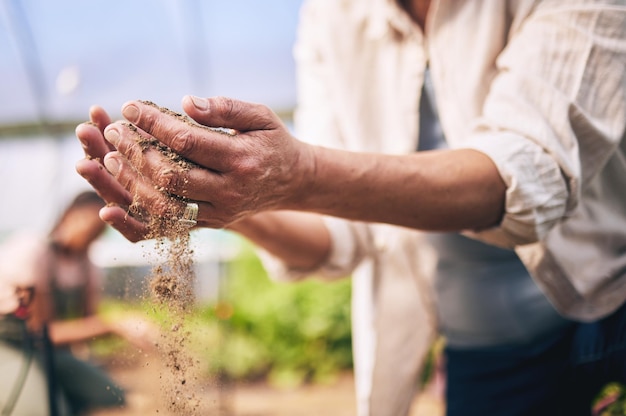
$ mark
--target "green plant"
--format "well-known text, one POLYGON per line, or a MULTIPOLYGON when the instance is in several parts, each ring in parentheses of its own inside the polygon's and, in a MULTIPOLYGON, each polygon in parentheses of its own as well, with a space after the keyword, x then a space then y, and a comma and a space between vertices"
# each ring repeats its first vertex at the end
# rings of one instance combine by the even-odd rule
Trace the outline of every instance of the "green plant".
POLYGON ((352 366, 350 310, 351 284, 349 278, 333 282, 324 282, 312 279, 295 283, 277 283, 269 280, 257 257, 248 251, 230 265, 221 302, 215 307, 204 312, 208 316, 221 316, 223 329, 219 357, 213 364, 213 370, 221 371, 231 378, 254 378, 267 376, 273 383, 291 385, 311 380, 322 381, 352 366))
MULTIPOLYGON (((291 386, 310 381, 320 382, 331 379, 341 371, 352 368, 351 329, 351 279, 328 282, 313 279, 292 283, 278 283, 270 280, 252 249, 244 246, 243 252, 228 264, 221 282, 220 295, 217 302, 198 305, 188 310, 182 318, 172 315, 165 305, 157 305, 149 299, 132 301, 109 298, 103 303, 102 313, 111 319, 133 312, 144 314, 167 331, 174 323, 188 334, 185 345, 198 362, 206 366, 207 375, 219 375, 232 380, 267 379, 274 384, 291 386)), ((125 343, 113 339, 106 339, 96 345, 98 355, 105 358, 124 352, 125 343)))
POLYGON ((608 400, 609 405, 600 413, 600 416, 622 416, 626 415, 626 386, 620 383, 611 383, 604 387, 602 391, 598 396, 596 400, 596 405, 600 404, 608 400))

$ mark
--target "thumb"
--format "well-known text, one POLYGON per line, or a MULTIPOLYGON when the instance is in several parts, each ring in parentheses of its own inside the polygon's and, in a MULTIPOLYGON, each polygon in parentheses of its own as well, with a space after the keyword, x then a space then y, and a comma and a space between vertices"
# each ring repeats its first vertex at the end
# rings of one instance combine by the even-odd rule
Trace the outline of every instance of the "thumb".
POLYGON ((266 106, 261 104, 251 103, 225 97, 218 97, 204 98, 188 95, 182 99, 182 107, 187 114, 197 122, 205 126, 212 127, 220 127, 232 129, 242 132, 257 130, 271 130, 275 129, 281 125, 280 119, 273 111, 266 106))

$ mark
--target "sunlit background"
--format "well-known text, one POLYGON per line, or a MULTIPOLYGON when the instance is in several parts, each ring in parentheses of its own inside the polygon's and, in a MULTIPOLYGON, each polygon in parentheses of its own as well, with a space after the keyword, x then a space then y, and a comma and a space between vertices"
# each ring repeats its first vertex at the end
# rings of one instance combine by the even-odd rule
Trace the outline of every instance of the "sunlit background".
MULTIPOLYGON (((200 96, 222 95, 267 104, 288 123, 296 100, 294 63, 292 53, 302 0, 0 0, 0 244, 15 231, 31 230, 46 233, 74 195, 91 187, 75 171, 75 164, 84 154, 73 130, 87 118, 90 105, 97 104, 108 110, 114 119, 120 117, 120 107, 126 100, 145 99, 179 112, 181 98, 188 93, 200 96)), ((290 410, 277 411, 284 394, 272 396, 270 390, 253 391, 235 405, 224 394, 224 380, 243 382, 267 380, 274 385, 291 387, 311 382, 323 384, 352 370, 350 314, 351 284, 349 278, 330 283, 311 280, 282 286, 269 281, 252 249, 233 234, 218 230, 194 230, 192 236, 198 307, 189 321, 191 351, 203 360, 201 369, 207 377, 219 374, 221 382, 201 394, 208 405, 219 407, 224 415, 354 415, 354 396, 351 376, 327 389, 322 397, 305 392, 294 400, 290 410), (234 412, 235 407, 249 412, 234 412)), ((135 302, 145 294, 145 284, 151 267, 163 259, 154 258, 154 241, 131 244, 110 228, 89 252, 93 262, 105 270, 105 293, 109 297, 108 313, 116 313, 119 306, 152 312, 151 307, 135 302)), ((127 357, 126 369, 119 365, 114 376, 146 396, 147 410, 160 392, 145 386, 158 381, 159 375, 150 375, 142 357, 106 343, 101 357, 116 357, 121 350, 127 357)), ((430 407, 414 407, 412 415, 442 416, 444 406, 434 398, 430 407)), ((432 361, 424 372, 422 383, 432 376, 432 361)), ((151 410, 136 414, 155 414, 151 410)))
MULTIPOLYGON (((97 104, 108 110, 114 119, 120 117, 121 104, 130 99, 145 99, 179 112, 181 99, 186 94, 205 96, 223 95, 269 105, 290 125, 290 116, 295 104, 295 74, 292 52, 302 0, 0 0, 0 247, 14 233, 26 230, 47 233, 68 202, 79 192, 91 188, 75 171, 75 163, 84 156, 74 133, 76 125, 87 119, 90 105, 97 104)), ((196 274, 196 306, 185 324, 193 335, 189 342, 190 352, 202 363, 198 369, 207 380, 216 375, 233 381, 268 380, 274 385, 294 385, 331 379, 339 372, 351 371, 350 279, 332 284, 312 281, 280 286, 269 280, 250 245, 233 234, 219 230, 193 230, 191 240, 196 274)), ((90 249, 90 258, 105 271, 103 314, 111 316, 128 312, 147 314, 151 319, 162 319, 145 300, 152 266, 163 262, 152 241, 131 244, 110 228, 90 249)), ((159 377, 132 348, 106 340, 91 351, 112 369, 119 381, 145 396, 137 414, 154 414, 159 377)), ((249 393, 236 408, 219 386, 202 380, 204 403, 236 414, 247 405, 255 415, 295 414, 276 412, 281 396, 249 393)), ((334 401, 309 396, 311 414, 329 414, 319 407, 330 406, 335 415, 354 414, 353 382, 346 378, 341 389, 327 388, 334 401)), ((168 414, 162 406, 156 410, 161 414, 168 414)))
MULTIPOLYGON (((74 134, 75 125, 87 119, 90 105, 100 104, 118 119, 122 103, 132 99, 146 99, 180 112, 180 99, 187 94, 203 96, 223 95, 266 104, 288 119, 295 102, 293 47, 301 0, 135 0, 131 1, 109 0, 80 1, 76 0, 1 0, 0 8, 0 243, 14 233, 27 230, 46 233, 75 194, 91 187, 75 172, 75 163, 83 156, 81 147, 74 134)), ((153 256, 152 242, 130 243, 110 228, 90 249, 91 259, 106 271, 105 291, 110 295, 142 297, 149 269, 163 260, 153 256)), ((191 235, 197 273, 196 294, 199 301, 217 301, 224 264, 237 256, 242 242, 230 234, 216 230, 198 230, 191 235)))
POLYGON ((146 99, 179 111, 182 96, 189 93, 201 96, 225 95, 266 104, 281 113, 288 114, 295 102, 292 49, 301 0, 211 0, 140 0, 126 1, 97 0, 89 1, 67 0, 2 0, 0 9, 0 172, 2 191, 0 210, 0 237, 17 228, 27 227, 46 229, 68 199, 87 184, 75 173, 74 166, 82 152, 73 132, 75 124, 86 119, 90 104, 100 104, 118 118, 122 103, 131 99, 146 99))
MULTIPOLYGON (((82 150, 74 134, 75 126, 86 119, 90 105, 100 104, 118 119, 122 103, 132 99, 146 99, 180 112, 180 100, 186 93, 202 96, 222 95, 267 104, 280 114, 288 116, 295 103, 293 46, 301 0, 215 0, 211 1, 189 0, 80 1, 76 0, 3 0, 0 9, 0 174, 1 182, 0 241, 15 231, 27 229, 46 232, 72 197, 89 185, 75 171, 75 164, 82 156, 82 150)), ((127 243, 117 233, 109 231, 93 252, 94 261, 105 267, 145 264, 146 246, 127 243)), ((232 247, 224 245, 224 234, 208 231, 194 232, 194 239, 201 240, 196 255, 209 260, 214 256, 231 256, 232 247)))
MULTIPOLYGON (((124 101, 135 99, 149 100, 178 112, 183 95, 213 96, 222 95, 269 105, 288 123, 296 101, 293 48, 302 0, 0 0, 0 245, 13 233, 28 230, 46 233, 75 194, 91 187, 75 171, 75 163, 84 156, 74 132, 76 126, 87 119, 90 105, 100 104, 116 119, 124 101)), ((311 280, 281 286, 269 280, 251 247, 240 238, 221 230, 196 230, 192 232, 197 304, 185 325, 192 336, 189 341, 191 353, 200 360, 202 377, 219 376, 220 384, 203 383, 202 402, 226 415, 294 415, 333 414, 338 416, 354 414, 350 314, 351 281, 347 278, 334 283, 311 280), (236 404, 223 393, 226 380, 242 383, 266 379, 271 385, 292 387, 306 383, 328 383, 346 372, 342 382, 322 390, 322 397, 305 390, 298 396, 277 395, 266 389, 251 391, 236 404)), ((154 316, 152 306, 143 303, 151 267, 164 260, 155 258, 154 240, 133 244, 111 229, 90 250, 92 260, 105 271, 105 315, 132 310, 154 316)), ((145 398, 137 414, 153 414, 161 392, 153 385, 162 377, 152 372, 142 355, 105 340, 96 356, 113 366, 114 376, 145 398)), ((161 406, 155 412, 168 415, 161 406)))

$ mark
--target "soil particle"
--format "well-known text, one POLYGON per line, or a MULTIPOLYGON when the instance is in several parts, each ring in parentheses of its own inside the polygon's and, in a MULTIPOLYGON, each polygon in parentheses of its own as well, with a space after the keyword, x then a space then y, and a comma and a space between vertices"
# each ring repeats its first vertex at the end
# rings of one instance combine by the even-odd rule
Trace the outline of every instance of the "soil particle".
MULTIPOLYGON (((156 257, 158 261, 151 270, 150 283, 150 298, 155 305, 155 309, 164 308, 168 320, 162 328, 161 337, 157 347, 164 364, 165 371, 159 377, 162 387, 163 399, 169 411, 175 414, 194 415, 199 413, 199 401, 196 397, 198 379, 195 375, 194 363, 187 349, 189 333, 183 330, 189 309, 194 303, 193 285, 195 280, 193 261, 193 251, 190 247, 190 229, 178 221, 182 216, 187 199, 170 194, 163 188, 158 189, 166 199, 169 212, 159 216, 150 216, 143 207, 143 202, 135 195, 129 209, 132 215, 147 223, 148 229, 147 238, 156 240, 156 257)), ((136 134, 135 140, 143 153, 150 151, 158 151, 172 163, 171 170, 177 175, 197 166, 158 141, 144 133, 131 124, 127 124, 128 128, 136 134)), ((185 118, 167 109, 160 110, 177 117, 185 118)))
POLYGON ((222 127, 214 127, 202 125, 195 122, 194 120, 187 116, 173 111, 167 108, 158 106, 158 105, 150 101, 139 101, 142 103, 156 108, 163 113, 166 114, 183 122, 194 128, 204 129, 210 131, 220 133, 229 136, 236 136, 237 131, 233 129, 222 127))
MULTIPOLYGON (((147 203, 135 195, 128 211, 135 217, 146 223, 148 227, 147 239, 155 239, 158 262, 152 269, 150 280, 150 299, 155 303, 155 308, 166 308, 170 321, 163 326, 161 339, 157 346, 166 370, 160 377, 165 403, 169 411, 175 414, 195 415, 200 413, 200 402, 194 393, 202 390, 193 360, 186 349, 189 335, 184 329, 187 313, 194 303, 193 285, 195 280, 193 264, 193 252, 190 247, 190 229, 177 220, 182 217, 187 198, 170 194, 162 187, 155 187, 165 198, 167 202, 166 214, 152 217, 143 207, 147 203)), ((157 151, 172 164, 162 173, 183 176, 185 172, 198 167, 193 161, 187 159, 159 141, 130 123, 124 123, 135 135, 135 140, 142 154, 157 151)), ((187 124, 190 128, 210 131, 228 136, 236 136, 237 131, 227 128, 202 126, 187 116, 157 105, 149 101, 140 101, 155 108, 163 113, 187 124)))

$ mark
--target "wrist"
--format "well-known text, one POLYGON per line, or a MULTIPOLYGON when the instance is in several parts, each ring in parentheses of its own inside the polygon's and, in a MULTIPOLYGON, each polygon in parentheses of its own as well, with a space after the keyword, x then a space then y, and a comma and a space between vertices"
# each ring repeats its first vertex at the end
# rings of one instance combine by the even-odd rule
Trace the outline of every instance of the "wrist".
POLYGON ((300 211, 310 211, 315 208, 314 203, 317 198, 316 194, 317 190, 316 185, 319 173, 318 168, 319 153, 323 148, 302 142, 298 142, 300 146, 297 159, 293 165, 290 174, 292 179, 290 182, 291 189, 286 195, 285 200, 280 209, 300 211))

